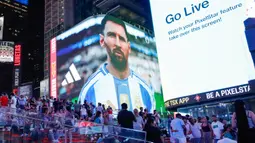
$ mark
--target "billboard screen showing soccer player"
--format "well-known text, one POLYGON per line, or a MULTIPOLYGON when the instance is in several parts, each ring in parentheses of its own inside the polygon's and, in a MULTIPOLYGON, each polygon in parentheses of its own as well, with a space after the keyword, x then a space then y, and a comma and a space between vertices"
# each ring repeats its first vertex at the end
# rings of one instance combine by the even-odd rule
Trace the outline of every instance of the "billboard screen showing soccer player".
POLYGON ((120 109, 122 103, 127 103, 129 110, 142 107, 146 108, 150 111, 164 108, 164 105, 158 59, 154 37, 150 36, 145 32, 118 19, 109 15, 99 15, 97 16, 91 17, 83 21, 64 33, 54 38, 50 41, 51 51, 50 49, 51 58, 50 85, 50 96, 62 99, 67 99, 78 100, 83 104, 86 100, 89 104, 91 102, 95 104, 100 103, 110 106, 114 109, 120 109))
POLYGON ((168 106, 173 106, 183 104, 190 102, 197 103, 201 101, 210 100, 242 94, 250 92, 249 81, 255 78, 254 62, 255 54, 255 15, 254 11, 255 1, 253 0, 174 0, 163 0, 159 2, 158 0, 150 0, 153 22, 159 60, 164 96, 168 106))

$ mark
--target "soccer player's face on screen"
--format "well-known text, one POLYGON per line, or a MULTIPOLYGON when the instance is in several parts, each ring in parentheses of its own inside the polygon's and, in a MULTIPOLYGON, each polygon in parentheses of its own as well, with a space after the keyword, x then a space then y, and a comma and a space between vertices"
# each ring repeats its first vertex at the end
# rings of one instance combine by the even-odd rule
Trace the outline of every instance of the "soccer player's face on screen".
POLYGON ((107 21, 104 28, 103 35, 100 35, 100 45, 106 49, 111 62, 115 68, 121 70, 125 69, 126 65, 127 65, 128 57, 131 51, 130 47, 130 43, 128 41, 126 33, 122 25, 120 25, 111 21, 107 21))

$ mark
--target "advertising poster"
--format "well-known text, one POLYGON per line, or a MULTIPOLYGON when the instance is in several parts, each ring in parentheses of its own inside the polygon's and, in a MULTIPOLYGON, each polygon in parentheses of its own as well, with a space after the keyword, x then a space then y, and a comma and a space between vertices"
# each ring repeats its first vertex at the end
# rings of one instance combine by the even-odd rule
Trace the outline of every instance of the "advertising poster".
POLYGON ((204 100, 215 99, 250 92, 248 81, 253 80, 255 73, 252 54, 254 47, 255 36, 254 23, 254 0, 177 0, 150 0, 154 29, 160 66, 161 77, 163 86, 164 98, 166 102, 166 106, 178 105, 187 102, 198 102, 204 100))
POLYGON ((9 63, 13 62, 14 52, 14 42, 6 41, 0 41, 0 64, 1 62, 5 63, 6 62, 11 62, 9 63))
POLYGON ((129 110, 142 107, 146 108, 150 111, 157 110, 164 108, 163 96, 161 82, 156 45, 154 37, 150 36, 145 32, 126 23, 121 20, 114 17, 102 15, 90 17, 64 33, 51 40, 51 70, 50 89, 51 95, 58 95, 58 98, 63 99, 69 99, 78 100, 82 104, 86 101, 94 104, 101 103, 106 105, 106 107, 111 106, 114 110, 121 109, 121 103, 127 103, 129 110), (57 76, 57 81, 53 78, 57 76))
POLYGON ((4 39, 3 38, 3 34, 4 22, 4 17, 0 17, 0 40, 4 39))
POLYGON ((19 97, 21 95, 23 95, 24 97, 28 97, 28 98, 32 97, 33 94, 32 85, 23 85, 25 86, 20 86, 18 92, 19 97))
POLYGON ((48 97, 49 95, 49 79, 45 79, 41 81, 40 84, 40 97, 44 97, 42 96, 48 97))

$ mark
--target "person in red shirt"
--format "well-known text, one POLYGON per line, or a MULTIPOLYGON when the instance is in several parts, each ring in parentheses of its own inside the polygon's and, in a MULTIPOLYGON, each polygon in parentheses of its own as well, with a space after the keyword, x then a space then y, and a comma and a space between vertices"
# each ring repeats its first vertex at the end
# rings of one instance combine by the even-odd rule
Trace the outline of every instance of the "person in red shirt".
POLYGON ((3 107, 7 107, 9 102, 9 100, 7 94, 3 94, 3 97, 2 95, 0 99, 1 103, 2 108, 3 107))

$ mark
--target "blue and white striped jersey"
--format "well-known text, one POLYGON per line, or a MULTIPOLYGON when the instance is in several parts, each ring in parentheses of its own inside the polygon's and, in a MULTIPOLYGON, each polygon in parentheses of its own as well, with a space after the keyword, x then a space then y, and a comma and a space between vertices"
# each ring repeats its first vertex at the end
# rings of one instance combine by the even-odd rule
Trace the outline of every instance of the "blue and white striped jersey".
POLYGON ((149 112, 151 112, 155 109, 155 105, 154 94, 152 88, 133 71, 131 69, 131 72, 128 78, 124 79, 119 79, 110 74, 108 70, 106 68, 107 63, 106 63, 101 66, 101 68, 94 73, 90 77, 82 89, 79 96, 79 101, 80 101, 82 105, 86 99, 89 103, 91 102, 95 105, 99 102, 106 105, 107 108, 108 104, 110 106, 114 109, 121 109, 121 105, 122 103, 126 103, 128 104, 128 108, 129 110, 133 110, 135 108, 139 109, 141 107, 147 108, 149 112))

